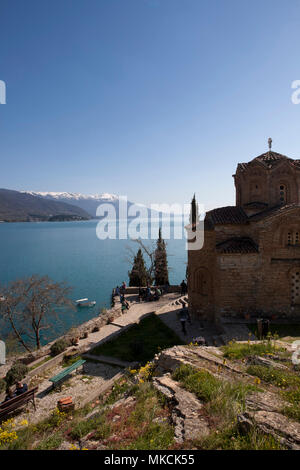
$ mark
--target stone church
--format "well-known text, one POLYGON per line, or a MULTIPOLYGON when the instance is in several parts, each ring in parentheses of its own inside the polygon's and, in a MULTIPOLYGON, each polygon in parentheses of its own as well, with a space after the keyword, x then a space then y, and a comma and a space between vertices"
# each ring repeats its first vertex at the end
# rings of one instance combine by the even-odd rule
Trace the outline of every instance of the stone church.
POLYGON ((222 316, 274 315, 281 316, 300 316, 300 160, 294 160, 271 150, 271 139, 269 139, 269 151, 246 163, 239 163, 233 176, 236 190, 236 205, 218 208, 207 212, 204 221, 204 243, 202 249, 188 252, 188 282, 189 304, 191 313, 200 317, 215 320, 222 316))

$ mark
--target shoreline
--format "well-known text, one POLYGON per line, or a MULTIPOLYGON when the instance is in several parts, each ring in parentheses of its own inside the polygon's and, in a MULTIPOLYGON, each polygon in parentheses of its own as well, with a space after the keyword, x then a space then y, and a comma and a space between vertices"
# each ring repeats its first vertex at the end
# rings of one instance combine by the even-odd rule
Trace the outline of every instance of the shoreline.
MULTIPOLYGON (((44 358, 49 355, 51 345, 61 339, 65 339, 69 340, 76 337, 80 340, 86 339, 86 335, 100 331, 105 326, 113 323, 114 320, 122 316, 126 316, 128 312, 122 313, 119 301, 116 301, 115 305, 94 317, 84 322, 77 326, 70 329, 64 334, 58 337, 44 345, 39 350, 35 349, 30 353, 25 351, 18 354, 13 354, 7 357, 7 360, 5 365, 0 366, 0 377, 3 377, 14 362, 18 360, 26 362, 29 368, 33 366, 35 362, 41 361, 44 358)), ((127 287, 125 293, 125 294, 131 298, 126 297, 130 305, 134 305, 138 303, 137 300, 138 287, 127 287)), ((181 287, 178 285, 169 286, 167 294, 180 294, 181 287)), ((71 346, 66 349, 66 354, 70 347, 74 347, 76 346, 71 346)), ((149 302, 150 306, 153 302, 149 302)), ((144 301, 140 303, 143 305, 144 301)))

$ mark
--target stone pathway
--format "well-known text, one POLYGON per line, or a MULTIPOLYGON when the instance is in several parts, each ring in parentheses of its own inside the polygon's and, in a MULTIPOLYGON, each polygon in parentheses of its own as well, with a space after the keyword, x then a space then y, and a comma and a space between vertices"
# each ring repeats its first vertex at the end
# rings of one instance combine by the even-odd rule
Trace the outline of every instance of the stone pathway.
MULTIPOLYGON (((20 423, 25 418, 31 422, 37 422, 46 417, 56 408, 57 401, 61 398, 71 395, 76 407, 80 407, 86 400, 89 395, 95 395, 96 389, 101 389, 103 385, 117 375, 123 370, 120 364, 95 363, 87 361, 84 365, 84 372, 73 373, 71 377, 64 382, 61 389, 51 390, 52 385, 48 379, 62 371, 63 367, 59 365, 51 369, 47 369, 41 376, 33 376, 28 384, 31 389, 38 384, 39 389, 36 399, 36 405, 37 409, 35 412, 31 403, 28 405, 26 410, 17 416, 15 420, 16 424, 20 423)), ((144 316, 169 303, 178 298, 178 294, 167 294, 156 302, 136 302, 136 296, 128 296, 126 297, 130 304, 130 308, 126 313, 119 317, 111 324, 103 326, 98 332, 90 334, 88 338, 80 340, 77 348, 71 347, 73 352, 79 352, 86 351, 106 341, 126 327, 141 320, 144 316)), ((4 368, 0 372, 1 375, 5 373, 4 368)), ((123 367, 128 363, 124 362, 123 367)))
POLYGON ((191 316, 191 322, 187 321, 186 326, 187 335, 183 334, 179 317, 179 313, 182 308, 182 305, 175 302, 173 304, 171 303, 157 310, 156 313, 159 317, 167 326, 173 330, 184 343, 188 344, 192 342, 194 338, 201 336, 205 339, 207 345, 215 345, 215 338, 220 334, 216 326, 210 322, 200 320, 191 316))
POLYGON ((57 374, 62 370, 62 365, 48 370, 43 376, 35 377, 31 380, 30 385, 31 388, 38 385, 38 391, 36 397, 36 410, 35 412, 33 406, 30 402, 22 413, 15 416, 15 421, 16 425, 25 419, 31 423, 38 422, 50 415, 52 411, 56 408, 59 399, 71 396, 76 407, 79 408, 83 406, 89 396, 94 397, 98 390, 102 388, 105 383, 109 381, 122 371, 122 368, 105 364, 91 362, 86 362, 83 367, 83 371, 71 373, 73 374, 63 382, 61 388, 59 387, 52 389, 52 384, 48 379, 57 374))
MULTIPOLYGON (((179 295, 175 293, 163 295, 160 300, 155 302, 137 302, 137 295, 128 295, 126 298, 130 305, 130 309, 124 314, 117 318, 113 323, 104 326, 97 332, 90 334, 88 338, 80 340, 78 348, 85 351, 94 347, 110 339, 114 335, 120 332, 121 329, 129 325, 140 321, 143 317, 143 316, 155 311, 168 304, 179 297, 179 295)), ((120 303, 117 300, 116 308, 120 303)))

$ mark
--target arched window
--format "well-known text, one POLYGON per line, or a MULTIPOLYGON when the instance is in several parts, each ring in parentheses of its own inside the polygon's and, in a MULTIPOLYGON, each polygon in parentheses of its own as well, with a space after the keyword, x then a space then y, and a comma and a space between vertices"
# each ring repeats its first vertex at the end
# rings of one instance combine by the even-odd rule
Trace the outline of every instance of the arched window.
POLYGON ((299 245, 299 237, 300 231, 296 230, 290 230, 287 232, 286 241, 287 245, 290 246, 295 246, 299 245))
POLYGON ((285 204, 287 203, 287 189, 285 184, 280 184, 279 187, 279 198, 280 204, 284 205, 285 204))

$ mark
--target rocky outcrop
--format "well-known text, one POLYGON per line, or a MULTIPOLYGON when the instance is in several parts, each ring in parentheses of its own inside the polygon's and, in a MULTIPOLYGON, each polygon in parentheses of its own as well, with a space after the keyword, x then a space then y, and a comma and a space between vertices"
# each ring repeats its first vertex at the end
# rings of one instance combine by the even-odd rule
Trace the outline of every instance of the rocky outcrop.
POLYGON ((247 364, 256 365, 261 365, 267 367, 278 369, 286 370, 289 368, 288 367, 273 360, 265 357, 257 356, 249 356, 247 359, 247 364))
POLYGON ((235 365, 214 352, 216 348, 201 346, 197 347, 197 346, 177 346, 165 350, 155 357, 155 361, 158 373, 162 374, 166 372, 172 372, 183 363, 188 364, 197 368, 208 368, 214 374, 220 373, 221 369, 230 373, 241 375, 248 376, 241 367, 235 365))
POLYGON ((200 436, 206 436, 209 432, 209 426, 204 414, 203 405, 193 394, 180 387, 178 383, 171 379, 170 374, 167 374, 162 377, 157 377, 153 379, 153 384, 155 388, 166 396, 172 405, 172 412, 171 417, 175 430, 175 440, 180 443, 184 441, 194 439, 200 436))
POLYGON ((300 450, 300 423, 292 421, 283 415, 279 413, 260 410, 261 411, 254 412, 246 411, 238 416, 238 420, 239 426, 242 432, 248 432, 254 428, 263 433, 270 434, 284 446, 293 450, 300 450))
POLYGON ((280 412, 287 404, 276 395, 273 393, 266 391, 262 392, 258 392, 252 393, 246 397, 245 404, 247 409, 251 411, 257 411, 276 412, 280 412))

